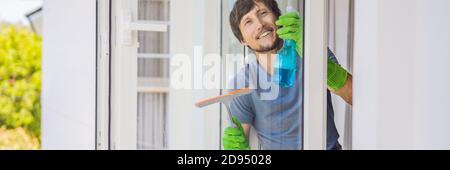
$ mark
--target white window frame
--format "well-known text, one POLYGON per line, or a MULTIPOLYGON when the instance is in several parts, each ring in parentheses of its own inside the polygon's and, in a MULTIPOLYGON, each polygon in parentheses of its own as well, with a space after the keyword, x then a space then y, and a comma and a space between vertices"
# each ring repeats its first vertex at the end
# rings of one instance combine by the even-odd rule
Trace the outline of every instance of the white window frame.
POLYGON ((97 0, 97 74, 97 82, 96 89, 97 87, 96 102, 97 102, 96 106, 96 150, 105 150, 109 149, 109 139, 110 135, 109 130, 109 126, 110 110, 109 106, 110 94, 110 87, 109 89, 110 81, 110 26, 110 0, 97 0))
POLYGON ((304 121, 303 146, 305 150, 326 150, 327 118, 327 86, 326 81, 327 55, 328 33, 327 29, 328 27, 328 12, 327 8, 328 4, 328 0, 305 0, 305 43, 304 74, 304 121))
POLYGON ((109 149, 120 150, 126 149, 131 150, 137 149, 137 105, 137 96, 138 92, 166 92, 169 90, 162 84, 169 84, 162 80, 150 87, 142 87, 142 85, 148 85, 148 79, 142 80, 138 79, 138 58, 168 58, 169 54, 146 54, 138 53, 138 49, 139 45, 138 41, 137 32, 142 31, 167 32, 169 23, 161 21, 138 20, 138 0, 111 0, 111 15, 112 19, 111 28, 111 76, 110 111, 109 132, 110 136, 109 141, 109 149))
MULTIPOLYGON (((97 149, 137 149, 137 93, 138 89, 137 70, 137 61, 138 57, 137 50, 138 46, 137 37, 137 29, 143 27, 147 30, 146 23, 132 23, 132 21, 137 21, 137 6, 137 0, 99 0, 98 22, 99 39, 98 82, 97 87, 99 90, 97 96, 98 105, 97 110, 97 149), (109 14, 109 2, 111 2, 111 33, 123 32, 123 35, 112 36, 109 40, 109 14), (110 50, 106 44, 111 44, 110 50), (131 28, 126 26, 132 24, 131 28)), ((327 10, 328 0, 305 0, 305 38, 304 85, 304 111, 303 148, 306 150, 322 150, 326 149, 327 89, 326 82, 327 30, 327 10)), ((154 28, 162 29, 161 25, 154 28)))
POLYGON ((111 67, 111 98, 110 145, 110 149, 115 149, 119 150, 128 149, 137 149, 137 88, 137 50, 138 46, 137 37, 137 32, 129 29, 130 22, 137 20, 137 0, 112 0, 111 16, 112 18, 111 28, 112 34, 111 46, 112 50, 111 67))

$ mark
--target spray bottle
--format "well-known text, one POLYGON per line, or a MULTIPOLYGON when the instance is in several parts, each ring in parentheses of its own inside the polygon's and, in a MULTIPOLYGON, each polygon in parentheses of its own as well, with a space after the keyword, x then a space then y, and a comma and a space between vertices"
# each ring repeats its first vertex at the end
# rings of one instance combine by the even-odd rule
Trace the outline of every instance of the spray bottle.
MULTIPOLYGON (((297 66, 297 59, 296 44, 294 40, 292 40, 288 39, 284 41, 283 47, 279 50, 275 60, 274 66, 274 70, 273 81, 282 87, 291 87, 294 85, 295 81, 297 66)), ((288 3, 287 12, 295 12, 295 9, 294 9, 292 4, 292 0, 288 0, 288 3)))

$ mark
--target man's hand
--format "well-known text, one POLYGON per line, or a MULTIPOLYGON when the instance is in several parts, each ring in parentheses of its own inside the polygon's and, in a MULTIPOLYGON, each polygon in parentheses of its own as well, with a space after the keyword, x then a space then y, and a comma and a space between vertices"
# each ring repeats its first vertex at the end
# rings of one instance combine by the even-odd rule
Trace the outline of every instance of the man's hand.
MULTIPOLYGON (((303 19, 299 16, 297 12, 290 12, 279 17, 275 24, 282 27, 277 30, 277 33, 281 39, 285 40, 290 39, 296 42, 297 47, 296 48, 298 54, 302 57, 303 55, 302 51, 303 45, 303 19)), ((349 75, 347 71, 339 65, 335 63, 328 59, 327 76, 328 76, 327 81, 328 88, 334 91, 339 91, 344 88, 347 82, 349 75)), ((345 97, 349 99, 351 105, 351 93, 345 97)), ((345 91, 349 91, 347 88, 345 91)))
POLYGON ((276 25, 281 26, 277 31, 278 36, 282 39, 285 40, 289 39, 295 41, 296 45, 297 45, 296 50, 300 57, 304 56, 303 55, 302 53, 303 43, 303 19, 299 16, 297 12, 290 12, 278 17, 280 18, 276 21, 276 25))
POLYGON ((327 84, 329 88, 333 91, 337 91, 344 87, 345 83, 346 84, 348 76, 348 72, 343 68, 339 65, 333 62, 329 59, 328 58, 327 77, 327 84))
POLYGON ((225 150, 250 150, 250 147, 248 143, 241 122, 236 118, 238 117, 233 116, 232 119, 233 123, 237 125, 237 128, 229 127, 224 130, 224 133, 222 139, 223 146, 225 150))

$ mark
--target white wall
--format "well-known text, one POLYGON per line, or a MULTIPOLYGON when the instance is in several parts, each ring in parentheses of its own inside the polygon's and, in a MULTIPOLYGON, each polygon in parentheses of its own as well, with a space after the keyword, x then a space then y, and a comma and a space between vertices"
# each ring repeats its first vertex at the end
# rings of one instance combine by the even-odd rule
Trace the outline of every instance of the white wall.
POLYGON ((450 89, 450 80, 448 63, 450 63, 450 55, 447 50, 450 43, 450 21, 448 17, 450 13, 446 8, 450 5, 450 1, 446 0, 365 0, 356 2, 355 21, 354 92, 353 135, 354 149, 450 149, 450 137, 447 133, 450 129, 450 89))
POLYGON ((95 88, 96 30, 95 23, 96 17, 95 0, 45 0, 44 5, 43 59, 42 64, 43 71, 42 90, 42 141, 43 149, 95 149, 95 88))

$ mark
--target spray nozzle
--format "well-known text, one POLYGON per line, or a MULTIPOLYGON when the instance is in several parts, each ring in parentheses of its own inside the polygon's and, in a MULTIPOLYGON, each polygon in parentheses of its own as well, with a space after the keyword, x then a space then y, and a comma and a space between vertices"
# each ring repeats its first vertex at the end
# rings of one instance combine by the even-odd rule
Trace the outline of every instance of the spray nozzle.
POLYGON ((292 6, 288 6, 287 8, 287 12, 296 12, 296 9, 292 6))

